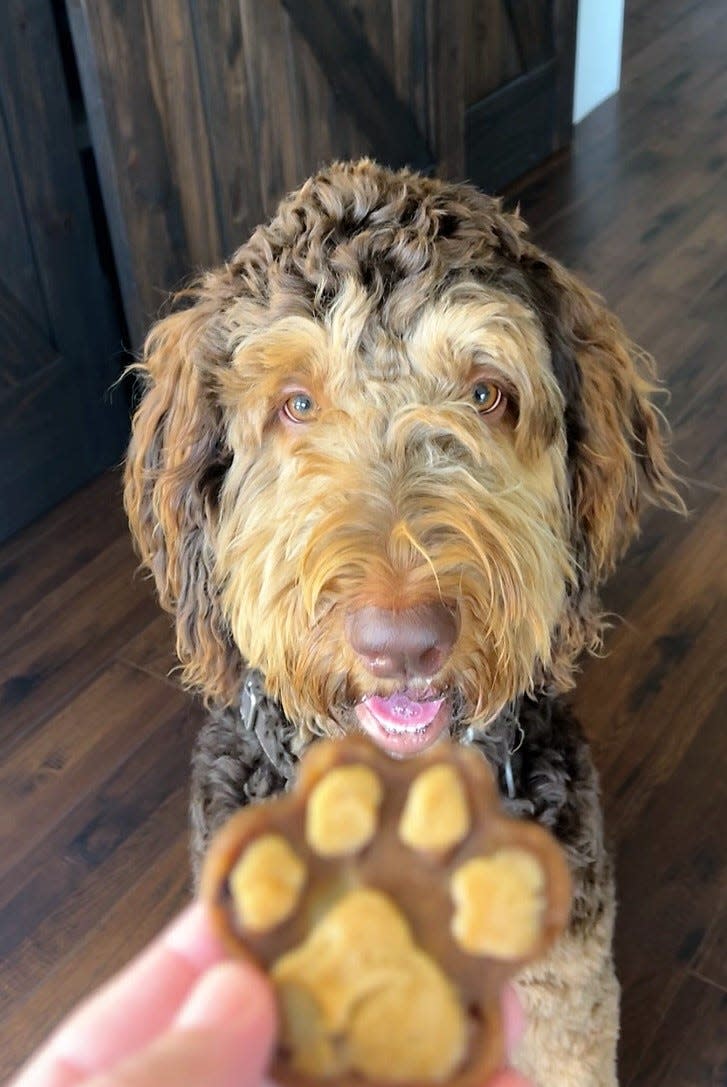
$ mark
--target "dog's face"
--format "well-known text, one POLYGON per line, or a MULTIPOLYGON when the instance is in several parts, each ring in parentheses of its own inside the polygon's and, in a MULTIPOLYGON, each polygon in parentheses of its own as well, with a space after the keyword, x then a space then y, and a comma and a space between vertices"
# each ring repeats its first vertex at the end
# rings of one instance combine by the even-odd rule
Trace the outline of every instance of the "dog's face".
POLYGON ((573 278, 523 240, 521 223, 475 191, 363 164, 330 168, 294 194, 225 269, 203 280, 194 306, 161 322, 150 336, 145 364, 151 382, 137 414, 127 470, 127 510, 144 559, 155 574, 162 601, 177 617, 178 648, 188 679, 215 701, 235 701, 245 663, 259 669, 289 718, 316 731, 361 727, 394 754, 428 747, 446 728, 487 721, 515 696, 539 686, 567 687, 576 655, 599 637, 595 590, 636 527, 640 466, 653 495, 674 497, 647 380, 638 373, 637 356, 616 322, 573 278))
POLYGON ((536 316, 514 298, 466 281, 433 300, 422 299, 419 312, 398 314, 392 297, 385 330, 365 289, 351 279, 323 321, 288 316, 235 345, 222 382, 233 458, 220 492, 215 574, 222 591, 221 606, 242 656, 265 674, 268 687, 294 719, 347 719, 350 707, 358 707, 356 717, 393 750, 410 750, 430 742, 448 722, 452 704, 480 717, 492 714, 531 682, 534 661, 549 666, 551 635, 563 610, 566 584, 575 577, 568 541, 566 447, 563 399, 549 364, 548 349, 536 316), (398 699, 399 722, 380 701, 397 694, 415 705, 398 699))

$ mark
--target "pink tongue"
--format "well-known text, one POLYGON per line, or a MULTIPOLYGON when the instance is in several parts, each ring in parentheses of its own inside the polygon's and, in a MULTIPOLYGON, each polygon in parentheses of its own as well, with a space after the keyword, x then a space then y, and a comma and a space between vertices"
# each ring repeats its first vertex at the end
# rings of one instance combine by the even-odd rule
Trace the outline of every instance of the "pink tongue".
POLYGON ((443 704, 444 698, 430 701, 416 701, 403 694, 397 694, 387 698, 373 696, 365 700, 365 704, 373 715, 384 724, 388 723, 400 728, 405 727, 418 728, 430 724, 443 704))

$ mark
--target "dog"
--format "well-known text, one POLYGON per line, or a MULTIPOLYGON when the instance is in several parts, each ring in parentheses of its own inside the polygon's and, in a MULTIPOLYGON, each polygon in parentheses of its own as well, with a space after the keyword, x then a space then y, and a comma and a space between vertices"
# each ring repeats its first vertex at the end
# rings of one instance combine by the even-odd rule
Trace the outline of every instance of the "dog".
POLYGON ((569 929, 549 957, 517 980, 528 1023, 517 1066, 542 1087, 608 1087, 615 1084, 619 993, 612 958, 615 889, 603 832, 597 777, 584 736, 560 696, 571 687, 579 656, 601 644, 598 590, 636 532, 642 499, 679 509, 676 478, 669 465, 651 358, 633 344, 600 299, 530 241, 523 220, 474 188, 362 161, 328 166, 288 197, 225 266, 204 275, 150 333, 140 365, 146 388, 135 415, 125 474, 125 506, 142 562, 154 577, 161 605, 174 616, 183 681, 203 694, 210 713, 194 753, 191 813, 194 864, 197 868, 210 834, 240 805, 287 788, 302 749, 317 737, 362 730, 396 757, 422 750, 444 733, 480 749, 497 774, 506 808, 549 827, 566 850, 575 894, 569 929))

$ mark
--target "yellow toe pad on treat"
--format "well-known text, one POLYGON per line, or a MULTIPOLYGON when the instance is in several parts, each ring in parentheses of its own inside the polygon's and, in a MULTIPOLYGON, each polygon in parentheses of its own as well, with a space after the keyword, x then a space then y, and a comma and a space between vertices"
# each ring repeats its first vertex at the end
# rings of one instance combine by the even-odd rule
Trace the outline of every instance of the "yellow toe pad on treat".
POLYGON ((328 857, 349 855, 362 849, 373 837, 377 827, 378 811, 383 792, 379 777, 367 766, 354 764, 331 770, 320 780, 311 793, 306 814, 306 835, 308 843, 319 855, 328 857))
POLYGON ((275 834, 266 834, 248 846, 230 874, 230 888, 240 923, 250 930, 261 932, 270 930, 291 916, 297 906, 306 876, 306 867, 285 839, 275 834))
POLYGON ((452 932, 459 946, 468 953, 502 959, 516 959, 527 955, 540 938, 542 917, 546 905, 544 873, 534 854, 515 848, 503 848, 489 856, 475 858, 462 864, 452 875, 450 886, 455 912, 452 922, 452 932))
POLYGON ((464 785, 455 768, 445 763, 427 769, 418 775, 411 784, 399 825, 399 835, 404 843, 414 849, 435 852, 444 852, 459 844, 469 832, 471 821, 464 785))

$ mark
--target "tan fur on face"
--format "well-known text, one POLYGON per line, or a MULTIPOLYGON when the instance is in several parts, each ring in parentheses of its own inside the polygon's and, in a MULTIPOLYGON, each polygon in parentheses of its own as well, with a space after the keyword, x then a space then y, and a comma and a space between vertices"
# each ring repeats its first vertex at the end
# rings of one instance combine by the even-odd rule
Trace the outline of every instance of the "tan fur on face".
POLYGON ((426 307, 387 355, 388 378, 374 377, 380 358, 365 342, 366 299, 349 284, 324 326, 289 318, 239 344, 222 398, 230 406, 238 398, 229 431, 234 458, 221 493, 216 576, 223 589, 222 606, 242 656, 265 674, 269 689, 294 719, 320 725, 331 707, 360 699, 375 688, 345 644, 345 619, 352 609, 369 604, 403 608, 439 598, 459 608, 460 634, 443 683, 454 682, 464 693, 472 715, 488 717, 531 682, 534 660, 548 667, 551 634, 563 607, 564 583, 570 577, 562 404, 537 320, 521 303, 471 284, 426 307), (491 423, 478 415, 471 400, 472 375, 482 368, 507 383, 519 405, 519 419, 491 423), (298 383, 312 393, 321 407, 319 418, 291 433, 275 416, 284 390, 298 383))
POLYGON ((175 615, 184 679, 216 703, 235 703, 245 662, 262 670, 269 688, 299 724, 328 728, 328 716, 372 687, 345 644, 345 613, 361 603, 398 608, 439 598, 459 610, 460 631, 447 674, 435 678, 462 691, 469 716, 488 717, 510 697, 536 686, 567 688, 579 652, 599 639, 598 587, 636 529, 640 494, 678 506, 664 452, 648 363, 595 295, 525 239, 522 221, 473 189, 407 173, 393 174, 367 161, 334 166, 307 182, 224 268, 208 274, 194 293, 195 305, 162 321, 150 334, 143 365, 148 387, 137 413, 126 471, 126 506, 142 559, 156 578, 162 604, 175 615), (481 375, 501 381, 516 407, 495 424, 479 417, 471 404, 472 381, 481 375), (315 423, 283 429, 277 413, 286 395, 302 387, 320 406, 315 423))

